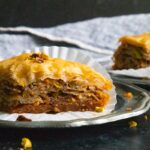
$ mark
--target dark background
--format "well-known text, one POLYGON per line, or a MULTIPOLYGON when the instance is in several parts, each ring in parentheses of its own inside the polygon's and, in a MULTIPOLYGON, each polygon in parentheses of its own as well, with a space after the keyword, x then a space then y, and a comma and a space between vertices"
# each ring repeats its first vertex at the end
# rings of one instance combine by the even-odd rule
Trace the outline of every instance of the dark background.
POLYGON ((105 16, 110 16, 108 17, 125 14, 146 13, 150 12, 150 0, 0 0, 0 26, 16 26, 21 25, 39 27, 47 27, 65 23, 68 22, 73 22, 81 20, 89 19, 94 17, 105 16))
MULTIPOLYGON (((79 128, 67 129, 22 129, 4 128, 0 128, 0 150, 16 150, 20 145, 21 138, 25 136, 31 139, 33 143, 33 150, 142 150, 150 150, 150 121, 145 121, 143 114, 139 117, 120 121, 114 123, 97 126, 83 127, 79 128), (130 129, 128 126, 128 122, 132 120, 138 121, 138 127, 134 129, 130 129)), ((0 26, 18 26, 20 25, 36 27, 48 27, 63 24, 69 22, 74 22, 101 16, 104 17, 108 17, 125 14, 146 13, 150 13, 150 0, 0 0, 0 26)), ((150 112, 146 113, 149 117, 150 112)))

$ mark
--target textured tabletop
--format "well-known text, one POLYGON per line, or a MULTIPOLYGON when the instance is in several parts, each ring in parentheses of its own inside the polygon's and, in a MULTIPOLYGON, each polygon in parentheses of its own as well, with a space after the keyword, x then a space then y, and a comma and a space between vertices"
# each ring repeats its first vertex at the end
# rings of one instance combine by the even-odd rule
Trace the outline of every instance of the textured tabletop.
POLYGON ((142 116, 122 121, 119 121, 115 123, 106 124, 98 126, 83 127, 79 128, 67 129, 31 129, 0 129, 0 146, 1 150, 9 150, 9 147, 13 147, 14 149, 15 150, 20 146, 21 139, 22 137, 26 137, 30 138, 33 144, 33 150, 89 150, 141 150, 141 149, 145 150, 149 150, 150 144, 149 140, 150 136, 150 121, 145 121, 143 115, 142 116), (139 122, 137 128, 130 128, 129 129, 128 122, 132 120, 139 122))

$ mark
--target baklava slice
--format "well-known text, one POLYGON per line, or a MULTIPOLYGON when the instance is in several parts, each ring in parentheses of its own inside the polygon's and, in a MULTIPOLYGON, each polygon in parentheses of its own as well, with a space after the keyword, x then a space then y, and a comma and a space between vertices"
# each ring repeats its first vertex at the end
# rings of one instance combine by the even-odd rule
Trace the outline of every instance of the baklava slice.
POLYGON ((110 96, 108 92, 112 87, 112 82, 107 79, 102 75, 96 72, 92 69, 86 65, 75 62, 68 61, 57 58, 53 58, 49 56, 42 53, 24 53, 24 54, 14 57, 5 60, 0 62, 0 111, 4 111, 12 113, 42 113, 46 112, 49 113, 53 113, 71 111, 96 111, 100 108, 104 108, 109 100, 110 96))
POLYGON ((121 44, 115 52, 113 58, 114 64, 113 69, 126 69, 135 68, 133 69, 144 68, 150 66, 150 33, 144 33, 144 34, 132 36, 125 36, 121 38, 120 39, 121 44))

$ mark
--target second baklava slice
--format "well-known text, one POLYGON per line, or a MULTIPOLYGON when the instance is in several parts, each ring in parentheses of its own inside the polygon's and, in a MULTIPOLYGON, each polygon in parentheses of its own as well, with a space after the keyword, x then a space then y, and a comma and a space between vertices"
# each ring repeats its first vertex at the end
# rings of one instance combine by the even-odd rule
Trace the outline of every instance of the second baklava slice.
POLYGON ((148 33, 143 33, 145 34, 130 36, 124 36, 121 38, 120 39, 121 44, 115 52, 113 58, 114 63, 113 68, 114 69, 128 69, 132 68, 135 69, 142 68, 150 66, 150 34, 148 33))

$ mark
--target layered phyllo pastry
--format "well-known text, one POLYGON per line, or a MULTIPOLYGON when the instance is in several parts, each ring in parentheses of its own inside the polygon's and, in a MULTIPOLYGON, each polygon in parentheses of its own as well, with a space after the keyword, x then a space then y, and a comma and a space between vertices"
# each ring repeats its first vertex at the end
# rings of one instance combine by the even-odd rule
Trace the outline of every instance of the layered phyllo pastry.
POLYGON ((135 69, 142 68, 150 66, 150 33, 144 33, 144 34, 132 36, 123 36, 120 40, 121 43, 117 50, 115 52, 113 58, 114 64, 113 68, 116 69, 126 69, 133 68, 135 69))
POLYGON ((112 82, 99 73, 90 68, 89 66, 75 62, 68 61, 57 58, 53 58, 45 54, 41 53, 25 53, 18 56, 7 59, 0 62, 0 111, 4 111, 12 113, 54 113, 70 111, 95 111, 100 110, 106 106, 110 98, 108 92, 112 87, 112 82))

